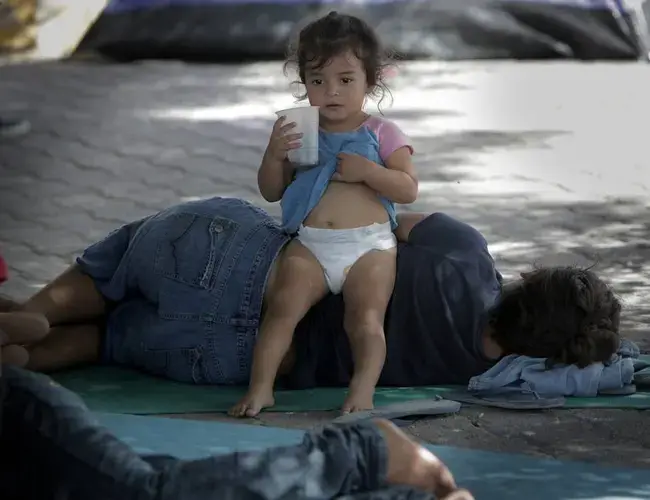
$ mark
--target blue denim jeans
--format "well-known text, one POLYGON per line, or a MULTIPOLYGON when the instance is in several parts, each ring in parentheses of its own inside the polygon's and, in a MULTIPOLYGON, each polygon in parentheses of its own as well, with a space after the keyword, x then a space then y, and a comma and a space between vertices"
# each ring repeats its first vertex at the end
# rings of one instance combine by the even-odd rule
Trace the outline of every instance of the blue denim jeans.
POLYGON ((79 397, 54 383, 49 377, 6 366, 0 382, 2 386, 0 445, 0 494, 3 500, 23 499, 108 500, 277 500, 285 499, 416 500, 434 499, 429 494, 404 487, 391 487, 386 484, 386 449, 381 433, 370 423, 327 427, 317 432, 308 433, 300 445, 222 455, 191 461, 159 456, 141 457, 95 422, 79 397))
POLYGON ((124 226, 85 250, 77 262, 83 272, 91 277, 100 292, 113 306, 107 318, 105 343, 103 351, 105 361, 134 367, 174 380, 199 384, 244 384, 248 382, 253 349, 260 322, 265 285, 273 262, 289 238, 274 219, 262 210, 240 199, 212 198, 178 205, 152 216, 124 226))

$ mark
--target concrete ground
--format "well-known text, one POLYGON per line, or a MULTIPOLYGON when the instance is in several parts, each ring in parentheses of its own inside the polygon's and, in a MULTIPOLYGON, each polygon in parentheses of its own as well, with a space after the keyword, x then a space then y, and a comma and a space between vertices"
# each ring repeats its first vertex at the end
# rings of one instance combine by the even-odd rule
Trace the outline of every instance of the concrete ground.
MULTIPOLYGON (((608 64, 477 62, 404 64, 392 84, 394 105, 387 101, 385 113, 413 137, 421 183, 421 197, 409 210, 446 211, 471 223, 484 232, 506 278, 539 263, 592 264, 615 287, 625 304, 624 332, 650 351, 650 169, 647 158, 650 72, 644 64, 608 64)), ((279 63, 232 66, 193 66, 176 63, 143 63, 119 67, 79 62, 1 67, 0 94, 2 112, 12 112, 31 119, 34 131, 23 139, 0 142, 0 247, 13 275, 1 292, 23 299, 67 267, 78 252, 117 226, 180 201, 219 194, 244 197, 278 214, 279 207, 265 204, 256 190, 255 174, 274 118, 273 111, 293 104, 279 63)), ((428 442, 650 468, 650 436, 647 413, 631 410, 566 410, 524 413, 465 408, 455 417, 418 421, 408 430, 428 442)), ((333 416, 326 414, 265 414, 255 424, 308 428, 333 416)), ((187 415, 191 418, 226 418, 213 415, 187 415)))

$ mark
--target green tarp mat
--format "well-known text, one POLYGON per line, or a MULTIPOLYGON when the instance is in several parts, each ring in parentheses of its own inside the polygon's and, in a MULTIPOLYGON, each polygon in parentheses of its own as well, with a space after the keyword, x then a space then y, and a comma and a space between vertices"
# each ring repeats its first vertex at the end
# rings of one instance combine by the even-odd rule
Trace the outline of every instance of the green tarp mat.
MULTIPOLYGON (((79 394, 91 410, 111 413, 134 414, 171 414, 227 411, 244 393, 245 387, 198 386, 182 384, 124 369, 109 367, 93 367, 58 373, 52 377, 63 386, 79 394)), ((326 411, 339 409, 344 399, 346 388, 319 388, 310 390, 290 391, 277 391, 275 395, 276 405, 267 411, 285 412, 326 411)), ((650 392, 638 392, 631 396, 601 396, 594 398, 567 398, 566 408, 615 408, 650 409, 650 392)), ((447 386, 430 387, 378 388, 375 398, 375 406, 381 406, 402 401, 431 398, 461 387, 447 386)), ((643 356, 649 360, 650 356, 643 356)))

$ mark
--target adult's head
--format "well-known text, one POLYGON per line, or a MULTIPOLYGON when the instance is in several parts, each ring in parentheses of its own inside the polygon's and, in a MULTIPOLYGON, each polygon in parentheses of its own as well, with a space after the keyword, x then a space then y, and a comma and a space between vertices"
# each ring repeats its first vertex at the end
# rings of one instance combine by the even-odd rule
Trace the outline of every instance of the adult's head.
POLYGON ((506 354, 513 353, 535 357, 547 358, 549 366, 555 363, 575 364, 582 368, 592 363, 606 361, 617 351, 619 344, 620 302, 610 288, 590 270, 571 267, 544 267, 521 275, 521 280, 504 285, 500 297, 490 313, 489 322, 492 338, 506 354))

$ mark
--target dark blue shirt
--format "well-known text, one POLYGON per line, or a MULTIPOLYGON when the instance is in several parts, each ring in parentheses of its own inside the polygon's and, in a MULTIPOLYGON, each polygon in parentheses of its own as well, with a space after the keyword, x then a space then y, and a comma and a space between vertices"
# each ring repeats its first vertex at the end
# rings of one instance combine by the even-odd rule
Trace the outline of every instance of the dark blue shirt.
MULTIPOLYGON (((392 298, 388 307, 385 324, 387 355, 379 386, 415 386, 441 384, 466 384, 469 378, 485 371, 493 364, 483 355, 482 335, 487 323, 487 313, 499 294, 501 277, 488 250, 486 240, 477 230, 442 213, 437 213, 426 218, 412 229, 408 243, 399 243, 396 281, 392 298)), ((316 386, 344 386, 349 383, 353 368, 352 356, 343 324, 344 306, 342 296, 329 296, 312 309, 297 327, 294 340, 296 359, 293 369, 283 382, 290 388, 306 388, 316 386)))

